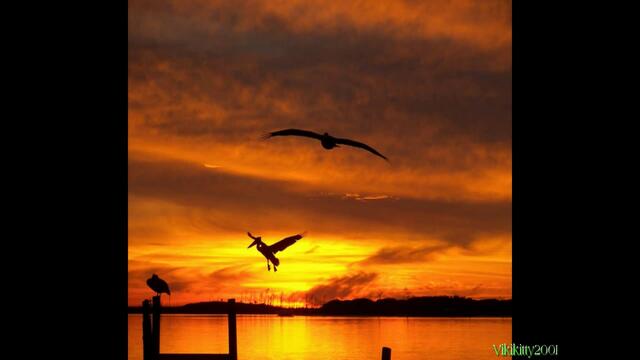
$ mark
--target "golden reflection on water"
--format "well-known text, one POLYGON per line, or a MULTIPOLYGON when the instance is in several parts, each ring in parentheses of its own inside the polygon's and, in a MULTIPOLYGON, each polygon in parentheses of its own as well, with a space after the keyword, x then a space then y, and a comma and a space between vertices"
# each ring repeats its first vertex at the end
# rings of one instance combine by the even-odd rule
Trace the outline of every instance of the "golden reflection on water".
MULTIPOLYGON (((382 346, 392 347, 392 360, 438 359, 497 359, 492 346, 511 342, 511 318, 450 318, 358 317, 282 317, 266 315, 238 315, 237 320, 238 344, 238 359, 274 360, 278 359, 305 360, 328 359, 379 359, 382 346)), ((228 352, 226 315, 176 315, 162 315, 161 330, 161 353, 224 353, 228 352)), ((129 316, 129 360, 142 360, 141 327, 141 315, 133 314, 129 316)), ((499 359, 511 359, 503 356, 499 359)))

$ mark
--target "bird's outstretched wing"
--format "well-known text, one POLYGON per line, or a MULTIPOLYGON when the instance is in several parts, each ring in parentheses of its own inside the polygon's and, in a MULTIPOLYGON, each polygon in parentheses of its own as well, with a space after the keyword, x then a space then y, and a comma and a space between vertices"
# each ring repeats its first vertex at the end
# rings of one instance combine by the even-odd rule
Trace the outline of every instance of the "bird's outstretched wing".
POLYGON ((316 133, 311 131, 296 129, 285 129, 279 131, 271 132, 265 135, 265 139, 277 136, 299 136, 308 137, 316 139, 321 140, 322 135, 316 133))
POLYGON ((357 147, 364 149, 384 159, 389 162, 388 158, 383 155, 373 148, 363 143, 348 139, 336 138, 336 143, 350 146, 357 147))
POLYGON ((291 236, 283 239, 269 246, 270 250, 274 253, 281 251, 292 245, 298 240, 302 239, 304 235, 305 234, 296 234, 298 235, 291 236))

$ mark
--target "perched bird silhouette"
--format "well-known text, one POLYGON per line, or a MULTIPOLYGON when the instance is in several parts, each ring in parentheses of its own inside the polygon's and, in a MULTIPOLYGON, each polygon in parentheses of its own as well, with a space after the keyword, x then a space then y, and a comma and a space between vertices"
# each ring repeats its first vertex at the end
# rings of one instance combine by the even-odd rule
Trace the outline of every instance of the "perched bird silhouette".
POLYGON ((280 262, 278 258, 276 258, 274 254, 287 248, 295 243, 303 237, 305 233, 291 236, 283 239, 271 245, 266 245, 263 241, 262 243, 261 237, 255 237, 249 232, 247 232, 248 236, 254 240, 247 248, 250 248, 255 245, 257 246, 257 250, 267 259, 267 267, 270 271, 270 262, 273 263, 274 271, 275 273, 277 270, 277 266, 279 266, 280 262))
POLYGON ((157 274, 153 274, 151 278, 147 279, 147 285, 154 291, 155 291, 158 296, 162 293, 166 293, 170 296, 170 290, 168 285, 167 282, 159 278, 157 274))
POLYGON ((313 138, 319 140, 324 149, 330 150, 341 145, 346 145, 361 148, 370 152, 388 161, 387 157, 386 157, 376 150, 368 145, 363 143, 348 139, 334 137, 325 132, 323 135, 311 131, 296 129, 287 129, 268 133, 264 138, 267 139, 278 136, 299 136, 313 138))

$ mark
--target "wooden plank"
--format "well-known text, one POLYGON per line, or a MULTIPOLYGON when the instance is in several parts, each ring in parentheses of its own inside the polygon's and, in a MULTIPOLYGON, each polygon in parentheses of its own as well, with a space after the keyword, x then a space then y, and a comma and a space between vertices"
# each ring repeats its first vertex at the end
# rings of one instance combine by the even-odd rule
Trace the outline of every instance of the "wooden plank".
POLYGON ((161 360, 229 360, 229 355, 227 354, 174 354, 164 353, 159 355, 158 359, 161 360))

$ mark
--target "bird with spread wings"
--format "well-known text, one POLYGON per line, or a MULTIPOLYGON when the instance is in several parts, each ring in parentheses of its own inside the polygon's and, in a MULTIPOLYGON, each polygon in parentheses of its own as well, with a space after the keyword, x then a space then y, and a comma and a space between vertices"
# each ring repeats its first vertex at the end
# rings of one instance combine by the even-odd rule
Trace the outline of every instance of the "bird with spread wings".
POLYGON ((274 268, 274 272, 277 271, 277 266, 279 266, 280 262, 278 258, 276 258, 274 254, 280 251, 284 250, 298 241, 304 237, 305 233, 301 234, 297 234, 283 239, 271 245, 268 245, 263 242, 260 236, 254 236, 249 232, 247 232, 247 235, 254 240, 248 247, 249 248, 255 245, 260 253, 266 258, 267 262, 267 267, 270 271, 270 262, 272 263, 274 268))
POLYGON ((280 136, 298 136, 311 138, 319 140, 324 149, 330 150, 341 145, 345 145, 360 148, 370 152, 388 161, 388 158, 367 144, 349 139, 343 138, 337 138, 332 136, 327 133, 321 134, 306 130, 294 129, 287 129, 268 133, 265 137, 265 139, 280 136))

